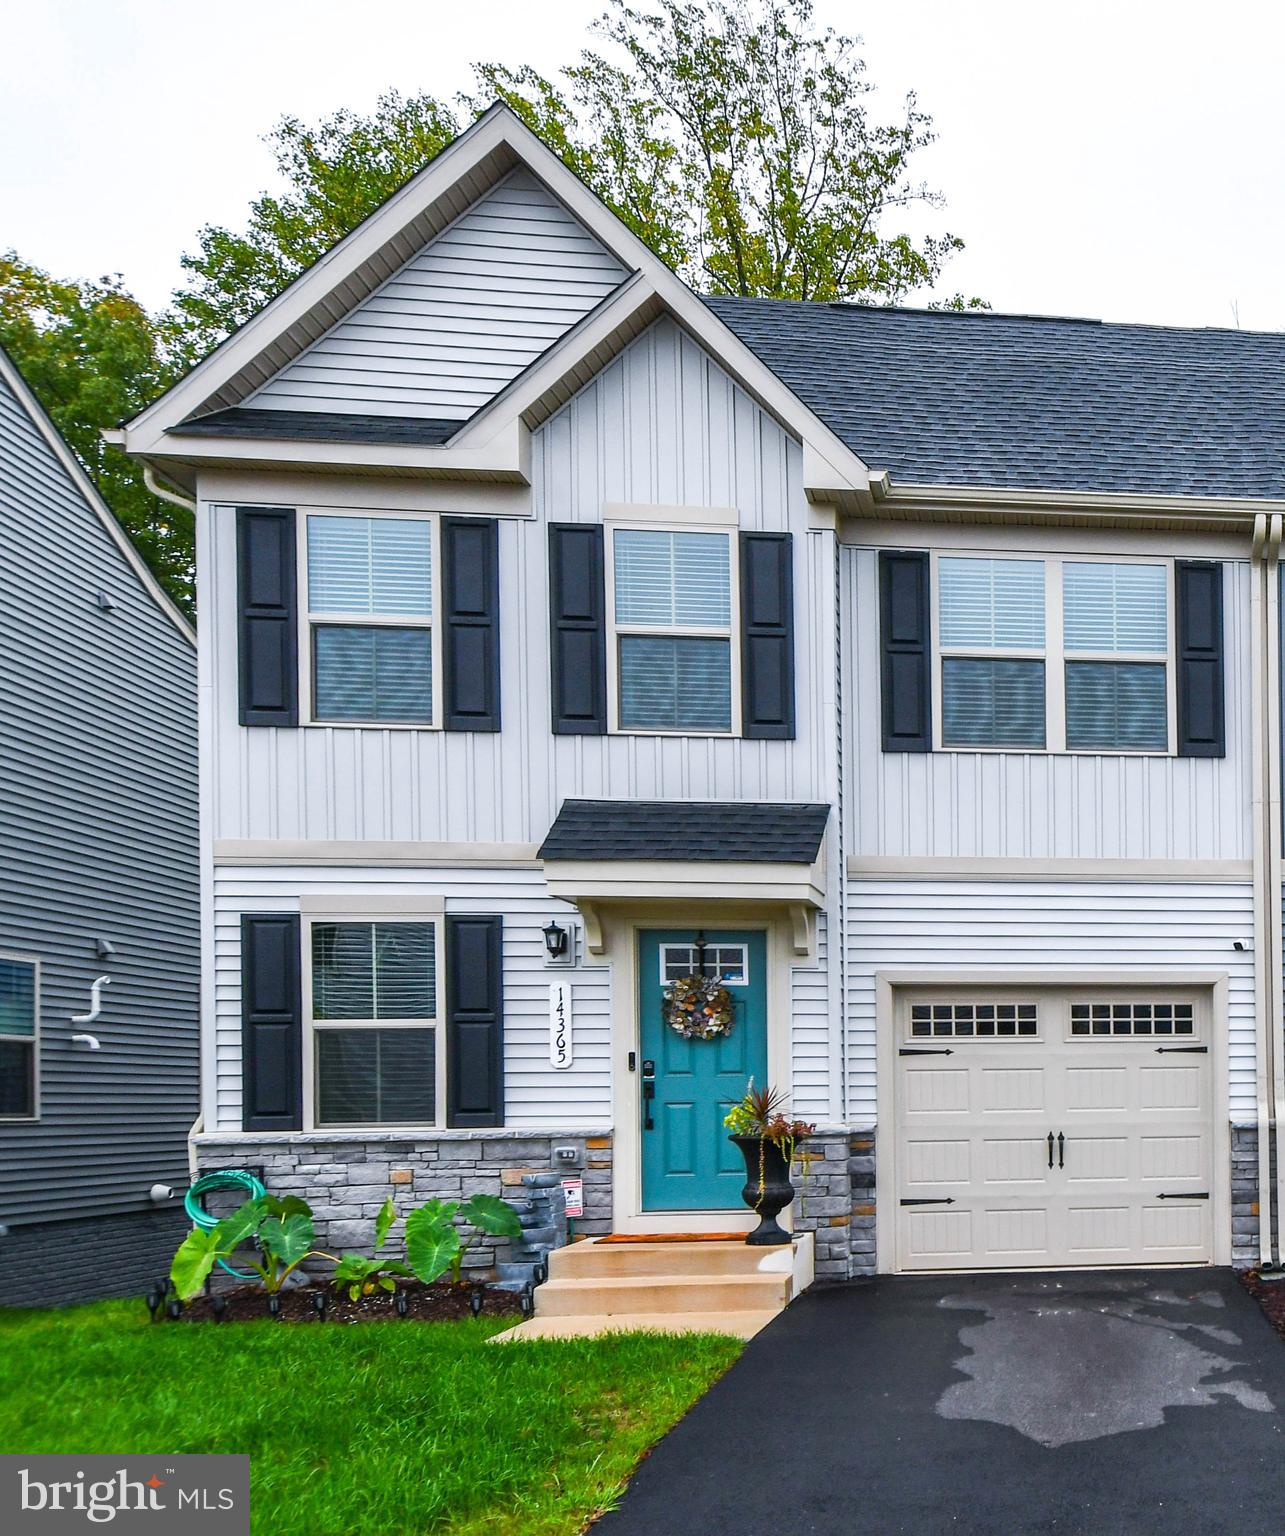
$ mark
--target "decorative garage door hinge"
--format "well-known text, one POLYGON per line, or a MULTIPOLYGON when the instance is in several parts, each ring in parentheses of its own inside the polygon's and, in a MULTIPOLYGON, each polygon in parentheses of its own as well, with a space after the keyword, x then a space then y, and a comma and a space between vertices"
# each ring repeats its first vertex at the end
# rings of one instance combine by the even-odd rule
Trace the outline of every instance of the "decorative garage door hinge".
POLYGON ((1158 1194, 1156 1198, 1162 1200, 1174 1199, 1185 1200, 1207 1200, 1211 1197, 1208 1191, 1198 1192, 1164 1193, 1158 1194))
POLYGON ((1209 1049, 1208 1045, 1192 1045, 1186 1046, 1156 1047, 1156 1054, 1168 1053, 1207 1054, 1209 1049))
POLYGON ((899 1201, 901 1206, 919 1206, 937 1204, 955 1204, 954 1197, 923 1197, 921 1198, 904 1198, 899 1201))
POLYGON ((903 1057, 913 1056, 944 1055, 954 1054, 950 1048, 922 1048, 904 1047, 899 1049, 898 1054, 903 1057))

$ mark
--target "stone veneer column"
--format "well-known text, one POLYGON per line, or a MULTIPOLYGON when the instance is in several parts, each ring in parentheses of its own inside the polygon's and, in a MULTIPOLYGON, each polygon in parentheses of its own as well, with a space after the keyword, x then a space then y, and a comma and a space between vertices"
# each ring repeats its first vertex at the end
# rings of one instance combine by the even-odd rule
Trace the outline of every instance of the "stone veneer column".
POLYGON ((800 1192, 793 1209, 794 1229, 815 1231, 816 1278, 819 1283, 841 1283, 856 1276, 875 1272, 874 1131, 820 1130, 799 1149, 809 1154, 806 1176, 800 1160, 795 1163, 794 1178, 800 1192))

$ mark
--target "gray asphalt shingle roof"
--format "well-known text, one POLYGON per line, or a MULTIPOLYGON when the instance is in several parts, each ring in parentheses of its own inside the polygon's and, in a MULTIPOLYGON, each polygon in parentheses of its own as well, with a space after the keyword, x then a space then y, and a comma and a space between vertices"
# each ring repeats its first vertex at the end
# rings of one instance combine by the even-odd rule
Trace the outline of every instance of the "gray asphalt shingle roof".
POLYGON ((439 445, 448 441, 464 424, 461 420, 348 413, 233 407, 189 419, 173 429, 174 435, 278 439, 306 441, 339 441, 381 444, 410 444, 439 445))
POLYGON ((829 813, 827 804, 593 800, 566 799, 538 853, 543 860, 701 860, 751 862, 812 863, 817 856, 829 813))
POLYGON ((1285 335, 966 312, 960 313, 711 296, 707 304, 873 470, 888 470, 894 482, 1239 497, 1285 497, 1285 335))

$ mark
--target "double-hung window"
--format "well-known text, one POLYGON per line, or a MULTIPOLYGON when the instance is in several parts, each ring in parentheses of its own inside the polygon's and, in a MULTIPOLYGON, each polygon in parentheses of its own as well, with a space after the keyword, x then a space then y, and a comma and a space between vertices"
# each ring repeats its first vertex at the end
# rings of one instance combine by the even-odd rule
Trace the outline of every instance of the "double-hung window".
POLYGON ((18 956, 0 955, 0 1120, 36 1118, 37 1111, 38 965, 35 960, 18 956))
POLYGON ((309 513, 305 520, 307 654, 311 656, 310 720, 322 722, 432 726, 440 713, 435 707, 434 554, 435 519, 394 516, 370 517, 309 513))
POLYGON ((1040 558, 943 554, 936 558, 936 628, 940 711, 938 739, 944 748, 1043 751, 1168 753, 1173 739, 1172 563, 1167 561, 1117 561, 1056 556, 1040 558))
POLYGON ((306 940, 309 981, 313 1122, 318 1128, 353 1126, 431 1127, 437 1122, 440 1091, 438 922, 430 920, 311 920, 306 940))
POLYGON ((737 729, 734 626, 733 539, 731 533, 615 527, 611 536, 614 690, 613 710, 616 728, 623 731, 731 734, 737 729))

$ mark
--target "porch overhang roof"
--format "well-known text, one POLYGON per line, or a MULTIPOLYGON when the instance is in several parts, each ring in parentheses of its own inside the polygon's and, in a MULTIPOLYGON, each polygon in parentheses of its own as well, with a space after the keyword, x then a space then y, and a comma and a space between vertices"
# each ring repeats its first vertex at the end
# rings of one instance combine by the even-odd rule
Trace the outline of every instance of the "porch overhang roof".
POLYGON ((601 950, 600 910, 604 906, 716 901, 775 905, 790 910, 796 953, 807 953, 812 947, 813 915, 825 900, 824 835, 830 809, 829 805, 792 803, 567 800, 539 851, 550 893, 575 905, 585 918, 588 948, 601 950))

